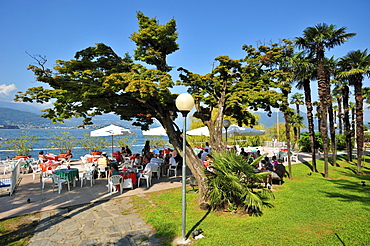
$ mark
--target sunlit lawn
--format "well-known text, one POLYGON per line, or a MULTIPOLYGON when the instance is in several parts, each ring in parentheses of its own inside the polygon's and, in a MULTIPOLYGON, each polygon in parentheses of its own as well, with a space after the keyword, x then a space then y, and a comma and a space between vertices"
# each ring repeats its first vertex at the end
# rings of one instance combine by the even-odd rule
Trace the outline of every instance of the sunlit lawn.
MULTIPOLYGON (((275 199, 271 201, 273 208, 264 208, 262 217, 253 217, 223 212, 209 212, 199 209, 196 202, 197 194, 189 192, 187 196, 187 233, 193 229, 202 228, 205 237, 196 241, 193 245, 370 245, 370 166, 368 158, 362 175, 354 175, 355 165, 346 163, 343 158, 338 161, 341 167, 329 167, 329 179, 324 179, 322 173, 307 174, 311 172, 306 164, 292 165, 293 180, 285 179, 285 183, 281 186, 275 185, 274 190, 275 199), (365 181, 365 187, 361 181, 365 181)), ((158 232, 159 236, 166 238, 168 244, 176 237, 181 235, 181 189, 174 189, 169 191, 153 193, 144 197, 136 197, 134 201, 139 206, 144 217, 158 232)), ((318 170, 323 172, 323 161, 318 160, 318 170)))

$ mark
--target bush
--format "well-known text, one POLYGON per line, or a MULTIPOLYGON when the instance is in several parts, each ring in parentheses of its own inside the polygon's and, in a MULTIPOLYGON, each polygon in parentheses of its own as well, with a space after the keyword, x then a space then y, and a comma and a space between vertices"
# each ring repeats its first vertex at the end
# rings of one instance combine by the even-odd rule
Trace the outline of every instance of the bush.
MULTIPOLYGON (((300 146, 300 151, 307 152, 311 152, 311 144, 309 134, 309 132, 304 132, 300 134, 300 137, 298 141, 298 145, 300 146)), ((315 132, 315 136, 317 147, 316 145, 316 149, 318 148, 323 149, 323 144, 321 136, 321 133, 317 132, 315 132)))
POLYGON ((265 201, 272 197, 272 192, 268 189, 255 189, 255 182, 268 176, 269 172, 260 173, 254 166, 263 156, 260 157, 250 164, 248 163, 247 159, 243 159, 241 155, 236 155, 236 151, 229 151, 219 152, 213 151, 212 155, 214 159, 211 168, 212 171, 205 170, 207 188, 206 193, 206 198, 212 209, 228 209, 231 211, 236 210, 240 208, 250 214, 258 215, 262 215, 261 208, 264 206, 269 206, 269 203, 265 201))

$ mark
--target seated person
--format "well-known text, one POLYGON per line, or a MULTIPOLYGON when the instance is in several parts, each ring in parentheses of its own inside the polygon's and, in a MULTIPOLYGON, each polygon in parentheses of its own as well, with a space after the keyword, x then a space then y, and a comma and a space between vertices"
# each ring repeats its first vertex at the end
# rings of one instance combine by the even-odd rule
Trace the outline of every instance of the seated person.
POLYGON ((277 161, 278 163, 271 174, 272 179, 278 179, 282 180, 286 171, 284 164, 283 166, 283 161, 282 159, 278 159, 277 161))
POLYGON ((113 175, 119 175, 119 170, 117 164, 114 163, 110 165, 110 168, 108 172, 108 178, 113 175))
POLYGON ((275 166, 278 164, 277 159, 277 158, 278 157, 274 156, 272 158, 272 163, 273 167, 277 167, 275 166))
POLYGON ((167 175, 168 170, 169 166, 177 166, 178 163, 177 162, 175 158, 176 157, 173 157, 170 153, 169 156, 168 164, 167 162, 166 165, 164 167, 164 175, 167 175))
POLYGON ((67 150, 66 155, 65 153, 65 158, 68 158, 69 159, 73 157, 73 154, 72 156, 71 150, 67 150))
POLYGON ((107 156, 107 153, 105 152, 103 152, 101 156, 102 157, 99 157, 97 161, 97 165, 99 170, 108 170, 108 166, 110 165, 110 161, 107 156))
POLYGON ((201 156, 201 160, 204 161, 205 161, 208 154, 209 149, 208 151, 208 149, 204 149, 204 151, 201 156))
POLYGON ((47 159, 45 155, 44 156, 44 151, 39 151, 38 160, 39 158, 40 163, 43 163, 47 161, 47 159))

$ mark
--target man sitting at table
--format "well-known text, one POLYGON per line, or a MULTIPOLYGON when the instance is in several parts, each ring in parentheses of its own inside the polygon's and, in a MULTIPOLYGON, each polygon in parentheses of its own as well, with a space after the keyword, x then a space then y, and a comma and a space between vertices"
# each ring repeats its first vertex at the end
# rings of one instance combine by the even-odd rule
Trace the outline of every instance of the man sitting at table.
POLYGON ((271 174, 271 178, 273 179, 277 179, 282 180, 286 171, 286 169, 284 165, 283 166, 283 161, 282 159, 278 159, 277 161, 278 163, 271 174))
POLYGON ((110 161, 107 156, 107 153, 105 152, 103 152, 101 156, 101 157, 98 158, 97 165, 99 170, 108 170, 108 166, 110 165, 110 161))
POLYGON ((44 156, 44 151, 39 151, 38 160, 39 158, 40 163, 43 163, 47 161, 47 159, 45 155, 44 156))

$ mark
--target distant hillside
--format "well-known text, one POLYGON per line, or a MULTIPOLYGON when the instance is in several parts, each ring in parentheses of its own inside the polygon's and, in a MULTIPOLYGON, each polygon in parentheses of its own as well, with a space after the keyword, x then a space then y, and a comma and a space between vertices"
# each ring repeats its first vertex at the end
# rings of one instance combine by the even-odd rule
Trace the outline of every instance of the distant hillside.
MULTIPOLYGON (((48 128, 71 127, 76 127, 82 124, 82 118, 66 120, 64 124, 60 123, 53 123, 49 120, 41 117, 37 114, 13 109, 0 107, 0 125, 6 125, 17 126, 21 128, 48 128)), ((132 123, 125 121, 121 121, 118 116, 109 114, 102 116, 97 116, 93 119, 94 127, 107 126, 105 125, 114 124, 119 125, 125 127, 130 127, 132 123)))

